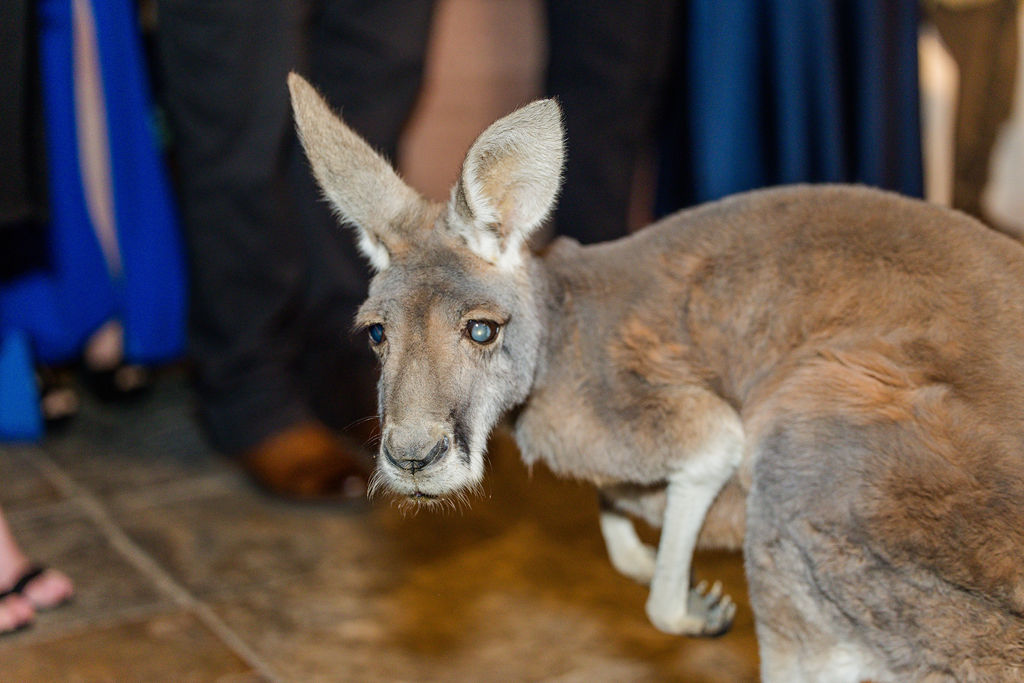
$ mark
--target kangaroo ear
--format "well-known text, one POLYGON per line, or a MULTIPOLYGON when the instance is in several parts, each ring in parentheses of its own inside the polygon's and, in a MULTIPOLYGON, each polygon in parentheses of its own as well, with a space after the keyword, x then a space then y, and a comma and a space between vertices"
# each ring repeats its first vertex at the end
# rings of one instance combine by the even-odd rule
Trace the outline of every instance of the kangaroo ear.
POLYGON ((564 147, 560 108, 554 100, 541 100, 532 103, 495 122, 480 135, 471 147, 464 162, 459 180, 452 192, 448 213, 448 223, 451 229, 462 237, 473 251, 486 260, 510 268, 519 263, 524 243, 531 233, 540 226, 554 205, 561 182, 564 147))
POLYGON ((401 180, 387 161, 378 154, 337 116, 314 88, 299 75, 290 72, 288 80, 292 106, 300 139, 322 191, 342 220, 355 226, 359 233, 359 247, 378 271, 387 267, 395 250, 408 243, 410 226, 414 226, 425 205, 425 200, 401 180))

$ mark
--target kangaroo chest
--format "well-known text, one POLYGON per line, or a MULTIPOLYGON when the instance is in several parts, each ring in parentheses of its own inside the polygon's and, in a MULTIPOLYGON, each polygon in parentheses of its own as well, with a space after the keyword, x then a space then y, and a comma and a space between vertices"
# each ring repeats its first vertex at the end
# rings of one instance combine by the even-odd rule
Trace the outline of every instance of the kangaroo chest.
POLYGON ((536 391, 521 411, 516 422, 516 437, 524 461, 528 464, 542 462, 557 475, 591 482, 601 486, 617 483, 656 484, 665 480, 670 470, 669 444, 662 443, 661 430, 651 430, 646 420, 630 419, 629 411, 603 401, 589 399, 586 383, 570 382, 536 391))

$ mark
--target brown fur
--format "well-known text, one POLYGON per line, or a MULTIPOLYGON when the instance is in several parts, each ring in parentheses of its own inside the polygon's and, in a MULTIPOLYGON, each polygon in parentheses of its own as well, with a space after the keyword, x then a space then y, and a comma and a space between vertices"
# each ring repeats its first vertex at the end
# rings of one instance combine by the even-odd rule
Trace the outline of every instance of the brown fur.
MULTIPOLYGON (((584 249, 564 245, 552 250, 549 265, 572 296, 569 327, 614 330, 599 346, 565 344, 546 365, 557 371, 539 382, 524 414, 561 404, 576 417, 562 439, 586 438, 587 447, 531 443, 536 427, 527 424, 526 455, 558 453, 555 469, 584 476, 599 469, 602 457, 631 468, 616 475, 632 481, 651 481, 646 468, 662 443, 684 443, 706 418, 702 390, 740 410, 750 451, 742 467, 710 510, 701 545, 726 545, 742 534, 736 493, 756 485, 757 472, 784 456, 790 469, 801 458, 780 451, 757 463, 774 434, 789 430, 810 456, 830 461, 830 442, 819 433, 829 423, 867 448, 861 457, 831 473, 851 487, 827 499, 816 497, 811 479, 795 476, 772 491, 800 504, 798 519, 835 516, 833 505, 845 513, 838 523, 850 540, 804 533, 834 544, 820 558, 821 584, 854 539, 867 539, 879 560, 946 586, 934 597, 905 607, 924 612, 900 627, 931 629, 965 645, 948 650, 954 677, 1001 681, 1024 673, 1024 623, 1024 306, 1024 254, 1018 246, 962 216, 861 188, 797 188, 752 194, 683 213, 622 242, 584 249), (560 391, 548 397, 548 385, 565 389, 594 381, 595 365, 604 383, 597 392, 560 391), (644 253, 660 254, 652 271, 634 272, 644 253), (630 306, 606 310, 604 302, 615 288, 630 306), (619 461, 618 449, 646 453, 643 463, 619 461), (562 460, 569 453, 581 453, 581 462, 562 460)), ((754 592, 755 607, 786 633, 807 618, 802 607, 762 599, 754 592)), ((747 509, 759 529, 780 524, 756 506, 747 509)), ((900 669, 912 678, 926 675, 926 667, 900 669)), ((903 654, 929 652, 919 641, 903 654)), ((749 565, 755 580, 762 570, 757 562, 749 565)))
POLYGON ((563 239, 537 257, 522 247, 554 201, 562 153, 557 106, 537 102, 494 124, 473 144, 448 207, 430 206, 399 187, 391 170, 372 159, 301 78, 290 79, 295 109, 314 171, 345 219, 358 224, 364 249, 378 269, 360 316, 361 325, 380 326, 382 453, 378 472, 383 485, 418 502, 435 503, 480 481, 486 436, 502 412, 518 404, 516 434, 524 459, 599 485, 603 497, 601 524, 612 562, 625 574, 652 585, 647 612, 656 627, 672 633, 711 634, 727 629, 735 609, 719 592, 689 589, 689 561, 694 545, 743 546, 765 680, 779 681, 1024 680, 1024 248, 961 214, 863 187, 804 186, 749 193, 676 214, 626 239, 585 248, 563 239), (634 514, 664 528, 657 552, 644 547, 620 513, 634 514), (468 332, 482 320, 496 333, 480 344, 468 332), (391 194, 377 205, 372 189, 391 194))

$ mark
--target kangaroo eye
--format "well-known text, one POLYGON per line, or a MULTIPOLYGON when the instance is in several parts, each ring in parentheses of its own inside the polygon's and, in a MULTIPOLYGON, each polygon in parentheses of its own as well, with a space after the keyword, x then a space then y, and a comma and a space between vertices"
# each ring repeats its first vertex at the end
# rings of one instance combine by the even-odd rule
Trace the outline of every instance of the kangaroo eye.
POLYGON ((468 336, 475 342, 482 345, 489 344, 495 339, 498 328, 498 324, 487 321, 478 321, 474 320, 469 322, 466 329, 468 336))
POLYGON ((373 344, 377 345, 383 341, 385 337, 383 325, 377 323, 368 327, 368 334, 373 344))

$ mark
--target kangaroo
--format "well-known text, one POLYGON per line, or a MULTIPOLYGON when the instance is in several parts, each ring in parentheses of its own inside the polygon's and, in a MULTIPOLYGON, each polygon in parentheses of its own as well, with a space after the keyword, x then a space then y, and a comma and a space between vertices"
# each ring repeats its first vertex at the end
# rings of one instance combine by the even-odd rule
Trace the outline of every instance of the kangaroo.
POLYGON ((439 505, 472 491, 482 480, 488 432, 511 410, 522 459, 597 485, 601 499, 600 526, 614 567, 651 587, 645 611, 656 628, 671 634, 716 635, 730 627, 736 606, 717 586, 691 586, 690 563, 696 546, 742 547, 759 645, 762 678, 767 681, 1024 681, 1024 248, 963 214, 885 192, 855 186, 797 186, 746 193, 672 215, 624 239, 586 247, 562 238, 537 255, 527 245, 556 202, 564 153, 560 109, 553 100, 536 101, 495 122, 472 144, 447 204, 426 201, 334 114, 312 86, 293 73, 289 83, 298 130, 316 179, 343 222, 355 226, 359 245, 376 272, 356 320, 380 359, 379 406, 382 434, 374 483, 416 504, 439 505), (635 515, 662 528, 657 549, 644 545, 633 527, 635 515))

